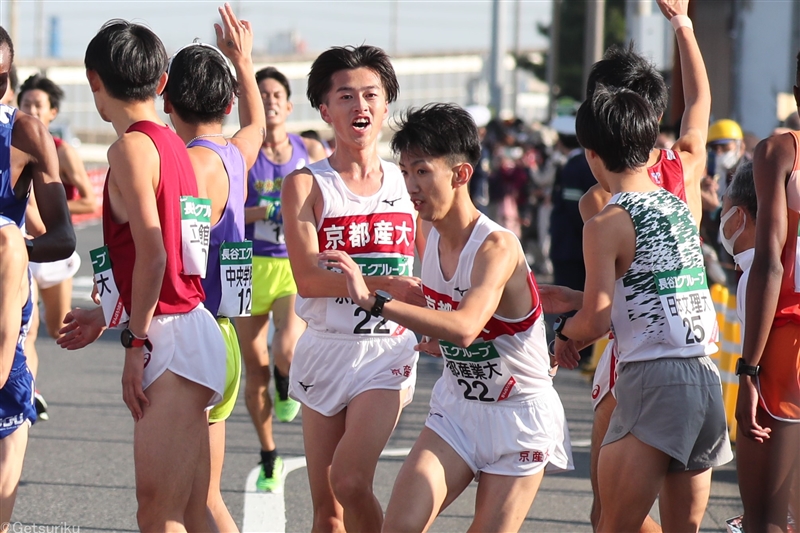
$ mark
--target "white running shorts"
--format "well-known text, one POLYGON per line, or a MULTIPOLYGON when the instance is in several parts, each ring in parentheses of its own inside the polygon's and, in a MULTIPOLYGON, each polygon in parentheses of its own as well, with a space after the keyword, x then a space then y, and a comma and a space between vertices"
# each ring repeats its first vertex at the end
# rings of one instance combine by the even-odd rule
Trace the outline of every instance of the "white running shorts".
POLYGON ((152 345, 152 352, 145 351, 145 363, 142 386, 144 390, 167 370, 177 375, 211 389, 214 393, 207 406, 212 407, 221 401, 226 383, 226 366, 227 350, 220 330, 214 318, 204 306, 201 304, 190 312, 183 314, 153 316, 147 335, 152 345))
POLYGON ((403 408, 412 401, 415 384, 418 353, 413 349, 417 338, 408 330, 397 336, 358 336, 321 332, 308 328, 301 336, 297 343, 290 371, 289 396, 325 416, 333 416, 347 406, 353 398, 366 391, 375 389, 392 390, 408 390, 403 408))
POLYGON ((533 399, 520 402, 510 402, 504 401, 487 403, 465 400, 450 393, 442 378, 433 387, 430 412, 425 425, 444 440, 465 462, 476 475, 480 472, 517 477, 538 474, 544 467, 548 473, 574 469, 568 428, 563 407, 555 388, 545 389, 533 399))

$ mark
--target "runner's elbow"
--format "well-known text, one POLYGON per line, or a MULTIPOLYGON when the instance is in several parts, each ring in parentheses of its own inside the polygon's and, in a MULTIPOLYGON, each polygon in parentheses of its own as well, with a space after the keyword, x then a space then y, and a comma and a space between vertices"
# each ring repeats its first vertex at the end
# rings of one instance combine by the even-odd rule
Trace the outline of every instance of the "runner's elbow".
POLYGON ((463 327, 459 327, 457 331, 453 332, 449 340, 461 348, 465 348, 471 345, 478 337, 482 333, 482 328, 477 328, 470 325, 464 324, 463 327))
POLYGON ((301 275, 295 274, 295 280, 297 288, 297 295, 304 298, 313 298, 320 297, 320 287, 325 286, 315 282, 312 275, 301 275))

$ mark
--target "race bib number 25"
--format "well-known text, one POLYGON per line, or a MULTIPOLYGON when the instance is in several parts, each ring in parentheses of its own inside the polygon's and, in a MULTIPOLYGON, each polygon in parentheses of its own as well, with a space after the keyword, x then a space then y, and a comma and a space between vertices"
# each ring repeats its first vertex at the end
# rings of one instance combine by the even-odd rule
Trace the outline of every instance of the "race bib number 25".
POLYGON ((708 288, 705 269, 701 267, 658 273, 654 273, 656 286, 669 326, 668 336, 674 345, 681 346, 705 345, 717 341, 718 333, 715 310, 708 288))

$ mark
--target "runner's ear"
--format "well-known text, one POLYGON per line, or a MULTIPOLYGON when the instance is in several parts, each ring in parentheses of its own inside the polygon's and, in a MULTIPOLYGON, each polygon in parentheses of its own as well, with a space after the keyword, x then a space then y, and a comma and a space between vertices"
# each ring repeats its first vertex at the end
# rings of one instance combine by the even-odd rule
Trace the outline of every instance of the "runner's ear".
POLYGON ((332 124, 332 120, 328 111, 327 106, 325 103, 321 103, 319 107, 319 112, 322 119, 328 124, 332 124))
POLYGON ((156 93, 157 95, 161 95, 165 89, 166 88, 167 80, 168 76, 166 72, 163 72, 159 80, 158 84, 156 88, 156 93))
POLYGON ((453 169, 455 173, 454 184, 456 187, 460 187, 466 185, 469 181, 473 173, 473 167, 468 163, 464 162, 457 165, 453 169))
POLYGON ((102 86, 102 82, 99 76, 96 71, 90 70, 87 69, 86 73, 87 79, 89 82, 90 88, 93 93, 99 91, 101 86, 102 86))

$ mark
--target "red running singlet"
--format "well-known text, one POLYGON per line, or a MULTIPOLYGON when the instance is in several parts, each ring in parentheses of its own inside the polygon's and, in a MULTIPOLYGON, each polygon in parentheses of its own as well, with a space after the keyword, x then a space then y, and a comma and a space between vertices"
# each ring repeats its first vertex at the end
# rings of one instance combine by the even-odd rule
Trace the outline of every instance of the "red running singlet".
MULTIPOLYGON (((140 132, 146 134, 152 141, 159 153, 160 161, 160 178, 156 193, 157 206, 166 256, 166 267, 155 315, 188 313, 205 299, 200 276, 182 274, 183 269, 181 231, 181 196, 198 196, 196 178, 183 141, 166 126, 160 126, 150 121, 140 121, 130 126, 126 132, 140 132)), ((113 221, 110 207, 107 177, 103 195, 103 227, 105 243, 108 247, 113 273, 126 311, 130 314, 131 308, 132 277, 136 253, 129 223, 119 224, 113 221)))

